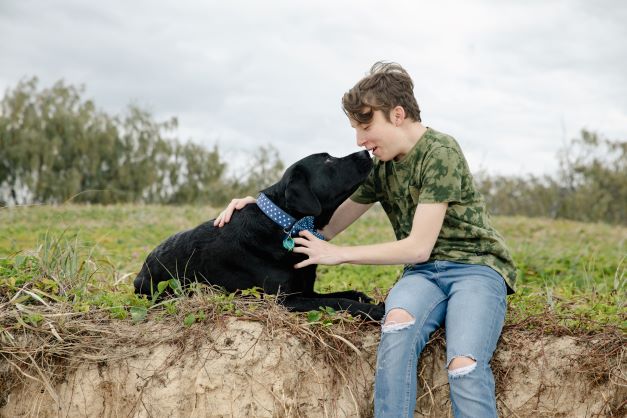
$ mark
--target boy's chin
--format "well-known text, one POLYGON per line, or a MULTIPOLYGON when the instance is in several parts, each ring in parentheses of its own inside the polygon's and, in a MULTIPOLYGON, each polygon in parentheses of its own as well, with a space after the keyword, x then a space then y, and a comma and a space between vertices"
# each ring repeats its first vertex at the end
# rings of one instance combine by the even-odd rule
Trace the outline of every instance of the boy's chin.
POLYGON ((397 159, 394 157, 392 157, 386 154, 382 154, 384 155, 375 155, 375 156, 379 161, 386 162, 397 159))

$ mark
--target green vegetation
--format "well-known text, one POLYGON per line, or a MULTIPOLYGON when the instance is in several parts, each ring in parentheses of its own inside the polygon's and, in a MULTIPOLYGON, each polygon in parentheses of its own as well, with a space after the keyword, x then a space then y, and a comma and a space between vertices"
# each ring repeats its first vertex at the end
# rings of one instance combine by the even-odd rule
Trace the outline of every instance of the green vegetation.
POLYGON ((574 138, 558 152, 557 158, 561 167, 556 175, 545 175, 540 177, 532 175, 516 176, 490 176, 480 173, 475 178, 492 214, 499 215, 520 215, 558 219, 568 219, 589 222, 599 221, 627 225, 627 212, 624 207, 627 200, 627 140, 609 140, 594 132, 582 130, 580 138, 574 138))
POLYGON ((226 176, 227 165, 216 147, 209 149, 192 141, 180 141, 176 135, 177 121, 175 117, 163 122, 155 121, 150 113, 132 104, 121 115, 112 115, 98 109, 93 101, 83 98, 84 88, 68 85, 61 80, 49 88, 39 89, 37 78, 20 82, 14 89, 8 89, 0 103, 0 206, 67 202, 108 204, 115 203, 197 203, 222 205, 233 196, 250 194, 274 182, 283 170, 283 166, 274 147, 261 147, 252 154, 250 169, 239 176, 226 176))
MULTIPOLYGON (((42 320, 36 309, 38 305, 60 303, 69 304, 75 312, 105 309, 115 318, 142 321, 149 310, 165 315, 177 313, 177 299, 158 302, 134 296, 131 282, 148 252, 163 239, 173 233, 196 225, 216 215, 218 211, 207 207, 139 205, 95 206, 66 205, 5 208, 0 210, 0 304, 11 301, 23 314, 19 319, 26 325, 35 326, 42 320)), ((627 329, 625 310, 625 263, 627 228, 602 224, 585 224, 571 221, 516 217, 496 217, 495 223, 508 242, 519 270, 517 293, 509 298, 510 304, 508 323, 519 323, 532 316, 552 314, 559 318, 560 326, 575 331, 586 332, 612 325, 627 329)), ((381 300, 400 274, 400 266, 342 266, 320 266, 317 290, 324 292, 354 288, 362 290, 381 300)), ((335 239, 338 244, 370 243, 394 239, 384 212, 376 208, 335 239)), ((212 297, 222 312, 237 315, 236 295, 218 294, 212 297)), ((337 313, 326 310, 308 315, 309 322, 331 325, 337 313)), ((199 310, 186 316, 183 323, 188 326, 204 319, 205 313, 199 310)), ((258 291, 251 290, 244 296, 260 298, 258 291)), ((166 284, 177 291, 176 280, 166 284)))

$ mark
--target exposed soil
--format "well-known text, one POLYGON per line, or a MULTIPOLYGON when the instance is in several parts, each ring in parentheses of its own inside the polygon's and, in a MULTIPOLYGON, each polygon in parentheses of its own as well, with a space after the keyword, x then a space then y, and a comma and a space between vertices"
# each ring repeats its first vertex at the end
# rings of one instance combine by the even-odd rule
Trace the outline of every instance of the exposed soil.
MULTIPOLYGON (((262 321, 230 317, 219 321, 198 323, 175 331, 172 324, 151 321, 138 325, 122 322, 116 331, 135 335, 136 339, 111 348, 102 335, 103 352, 58 358, 39 368, 16 363, 16 357, 0 356, 0 417, 328 417, 372 417, 372 393, 375 357, 379 331, 377 326, 361 325, 349 334, 313 333, 302 323, 289 328, 262 321)), ((597 371, 582 359, 590 358, 590 353, 603 349, 595 339, 569 336, 543 336, 518 330, 505 330, 493 362, 497 383, 497 398, 500 417, 591 417, 624 416, 627 396, 625 347, 621 349, 613 362, 597 371)), ((421 387, 415 417, 451 417, 442 337, 439 331, 428 345, 419 368, 421 387)))

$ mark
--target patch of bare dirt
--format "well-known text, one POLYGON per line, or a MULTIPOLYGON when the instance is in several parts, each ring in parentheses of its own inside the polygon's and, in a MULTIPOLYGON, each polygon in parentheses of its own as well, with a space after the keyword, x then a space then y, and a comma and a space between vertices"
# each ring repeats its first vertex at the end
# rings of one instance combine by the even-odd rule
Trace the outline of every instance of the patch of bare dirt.
MULTIPOLYGON (((18 362, 18 355, 0 357, 0 417, 325 417, 372 417, 372 394, 376 348, 379 336, 379 327, 361 324, 333 333, 291 317, 292 326, 254 319, 228 318, 219 321, 197 323, 189 328, 165 323, 117 324, 117 335, 135 335, 122 344, 107 344, 107 335, 99 335, 90 343, 95 347, 101 345, 102 351, 82 351, 74 357, 69 349, 46 364, 37 356, 40 367, 18 362)), ((618 357, 600 374, 582 366, 599 345, 594 339, 569 336, 545 336, 511 329, 505 331, 493 362, 497 383, 497 401, 501 417, 599 417, 624 416, 626 392, 624 345, 618 352, 618 357)), ((418 371, 422 387, 414 417, 451 417, 442 333, 437 332, 427 347, 418 371)), ((28 338, 21 345, 29 346, 28 338)), ((66 338, 59 330, 59 338, 66 338)))

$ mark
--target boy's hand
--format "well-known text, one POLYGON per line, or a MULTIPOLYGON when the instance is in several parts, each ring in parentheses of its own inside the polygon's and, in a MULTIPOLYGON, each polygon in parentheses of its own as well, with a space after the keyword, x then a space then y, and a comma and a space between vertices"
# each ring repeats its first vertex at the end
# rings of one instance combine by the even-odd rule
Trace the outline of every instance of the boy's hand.
POLYGON ((233 199, 229 204, 218 216, 214 221, 213 225, 219 227, 223 227, 226 223, 230 222, 232 215, 235 210, 240 210, 248 204, 257 202, 255 198, 251 196, 248 196, 244 198, 237 198, 233 199))
POLYGON ((295 265, 294 268, 301 268, 313 264, 335 265, 342 263, 342 260, 338 253, 339 247, 329 243, 314 236, 311 232, 304 230, 299 233, 299 237, 293 239, 296 245, 293 250, 294 253, 299 253, 307 255, 307 259, 295 265))

